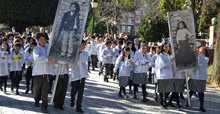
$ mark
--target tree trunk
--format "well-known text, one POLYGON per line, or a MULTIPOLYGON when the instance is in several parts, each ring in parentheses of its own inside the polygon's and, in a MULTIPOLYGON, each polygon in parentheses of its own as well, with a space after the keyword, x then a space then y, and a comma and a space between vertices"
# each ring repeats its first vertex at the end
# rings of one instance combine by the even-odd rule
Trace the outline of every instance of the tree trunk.
POLYGON ((220 86, 220 59, 219 61, 220 55, 220 8, 218 11, 218 20, 217 31, 216 44, 214 56, 214 61, 212 75, 211 80, 212 84, 217 85, 219 88, 220 86))
POLYGON ((109 34, 109 26, 108 21, 106 21, 107 30, 108 36, 109 34))

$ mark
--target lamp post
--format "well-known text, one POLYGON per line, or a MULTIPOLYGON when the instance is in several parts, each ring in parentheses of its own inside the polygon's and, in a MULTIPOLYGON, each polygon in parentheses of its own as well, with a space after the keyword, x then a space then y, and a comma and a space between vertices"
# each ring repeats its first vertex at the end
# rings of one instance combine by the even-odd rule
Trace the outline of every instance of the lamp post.
POLYGON ((150 25, 151 22, 151 18, 148 18, 147 20, 150 25))
POLYGON ((92 8, 93 17, 92 30, 92 34, 93 36, 94 28, 94 19, 95 15, 94 17, 95 12, 95 8, 99 7, 98 6, 98 1, 96 0, 92 0, 91 4, 92 8))
POLYGON ((115 21, 113 22, 114 28, 115 35, 117 32, 116 33, 117 22, 115 21))

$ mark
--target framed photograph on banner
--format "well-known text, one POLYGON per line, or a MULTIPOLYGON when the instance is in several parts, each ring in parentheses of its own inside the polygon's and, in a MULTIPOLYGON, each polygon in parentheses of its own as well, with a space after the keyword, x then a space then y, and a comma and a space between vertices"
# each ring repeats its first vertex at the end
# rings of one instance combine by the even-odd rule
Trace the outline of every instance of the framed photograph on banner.
POLYGON ((169 31, 172 49, 172 53, 175 58, 174 67, 175 71, 187 71, 195 69, 198 65, 197 58, 197 49, 196 42, 195 25, 194 21, 193 14, 192 10, 182 10, 184 11, 180 11, 168 12, 168 17, 169 31))
POLYGON ((73 64, 75 63, 79 53, 77 47, 81 44, 82 38, 84 32, 85 26, 87 19, 88 12, 90 5, 90 0, 59 0, 59 4, 58 5, 54 22, 52 32, 51 39, 50 37, 48 52, 47 51, 48 58, 67 62, 73 64))

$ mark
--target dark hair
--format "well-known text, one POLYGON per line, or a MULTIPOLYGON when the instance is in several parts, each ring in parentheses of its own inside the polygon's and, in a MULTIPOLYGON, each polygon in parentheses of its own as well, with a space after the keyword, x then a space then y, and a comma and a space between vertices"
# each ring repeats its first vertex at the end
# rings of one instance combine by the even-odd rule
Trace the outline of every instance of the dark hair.
POLYGON ((179 24, 182 23, 183 24, 183 28, 187 29, 188 30, 189 30, 187 26, 184 21, 180 21, 177 25, 177 27, 176 31, 177 31, 181 28, 179 28, 179 24))
POLYGON ((26 43, 30 43, 33 38, 34 37, 27 37, 26 42, 26 43))
MULTIPOLYGON (((125 59, 125 52, 130 52, 130 48, 128 47, 126 47, 123 51, 121 62, 122 61, 126 60, 125 59)), ((129 53, 128 59, 130 59, 130 55, 129 53)))
MULTIPOLYGON (((206 47, 202 46, 198 49, 200 50, 204 50, 205 52, 205 56, 209 58, 210 58, 210 55, 206 47)), ((208 65, 211 65, 211 61, 209 59, 208 65)))
POLYGON ((32 50, 31 49, 31 45, 37 46, 37 43, 34 41, 33 40, 30 44, 30 46, 28 50, 29 54, 32 50))
POLYGON ((95 36, 91 36, 92 39, 95 39, 95 36))
POLYGON ((107 41, 105 44, 105 45, 109 45, 110 44, 111 46, 111 41, 107 41))
POLYGON ((86 44, 86 41, 84 40, 83 39, 81 43, 83 44, 86 44))
POLYGON ((170 49, 168 52, 169 55, 172 55, 171 48, 170 44, 168 42, 164 42, 161 47, 161 53, 165 53, 164 47, 167 43, 169 45, 170 49))
POLYGON ((36 35, 36 39, 39 40, 41 38, 39 37, 44 37, 46 40, 46 35, 43 33, 37 33, 36 35))
POLYGON ((78 3, 77 2, 73 2, 72 4, 71 2, 70 8, 73 4, 74 5, 76 9, 74 13, 78 15, 79 15, 80 7, 78 3))
POLYGON ((7 54, 10 54, 10 49, 8 48, 10 48, 8 43, 7 42, 3 42, 2 45, 5 45, 3 44, 7 45, 7 50, 5 50, 9 53, 7 54))
POLYGON ((15 43, 14 46, 19 47, 21 47, 21 44, 19 43, 15 43))
POLYGON ((123 39, 119 39, 118 45, 119 44, 123 45, 123 39))
POLYGON ((117 41, 115 39, 112 43, 116 45, 117 45, 117 41))
POLYGON ((9 40, 8 37, 3 37, 2 40, 3 42, 7 42, 5 41, 9 40))
POLYGON ((128 46, 133 43, 129 41, 127 41, 126 45, 128 46))

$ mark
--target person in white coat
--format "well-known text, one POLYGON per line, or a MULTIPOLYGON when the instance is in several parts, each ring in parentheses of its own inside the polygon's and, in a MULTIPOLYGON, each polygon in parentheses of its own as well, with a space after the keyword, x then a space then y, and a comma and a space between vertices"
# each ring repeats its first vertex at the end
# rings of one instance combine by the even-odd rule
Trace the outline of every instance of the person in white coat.
POLYGON ((174 73, 172 65, 175 59, 176 58, 171 58, 171 50, 170 45, 166 42, 164 43, 163 43, 161 48, 161 52, 157 57, 156 62, 155 60, 156 75, 158 86, 158 91, 160 95, 160 105, 164 108, 168 107, 167 106, 166 99, 163 99, 163 95, 174 91, 173 81, 173 77, 174 73))
POLYGON ((154 97, 155 101, 158 101, 158 97, 157 92, 158 85, 156 77, 156 75, 155 62, 160 53, 161 49, 161 47, 159 46, 157 47, 156 48, 156 52, 154 56, 153 54, 153 57, 151 59, 150 65, 152 68, 152 75, 155 86, 154 97))
POLYGON ((34 91, 35 107, 39 107, 39 101, 42 100, 41 109, 42 112, 44 113, 48 113, 48 108, 47 110, 48 104, 48 94, 50 86, 49 82, 50 82, 51 77, 54 73, 54 67, 53 60, 49 59, 48 58, 46 53, 47 53, 48 46, 46 43, 46 37, 44 33, 37 33, 36 37, 38 42, 38 45, 34 48, 33 53, 33 57, 34 61, 33 66, 32 75, 34 79, 34 91))
POLYGON ((117 58, 114 70, 114 74, 117 74, 118 71, 119 77, 119 85, 120 89, 118 95, 120 97, 124 96, 125 98, 129 97, 126 95, 126 91, 125 88, 128 84, 128 83, 130 76, 130 69, 131 71, 130 67, 133 63, 130 55, 130 48, 129 47, 125 48, 122 54, 123 55, 121 55, 117 58), (123 90, 123 96, 121 93, 123 90))
POLYGON ((26 74, 26 89, 25 93, 28 94, 28 93, 30 89, 29 90, 30 81, 30 79, 32 83, 31 84, 31 90, 33 94, 33 80, 32 76, 33 62, 33 51, 34 47, 38 44, 34 41, 29 43, 31 45, 25 50, 24 55, 24 59, 26 66, 27 71, 26 74))
POLYGON ((191 97, 194 92, 198 92, 199 93, 200 109, 202 112, 206 112, 205 108, 204 107, 204 93, 206 89, 206 81, 208 78, 207 73, 207 69, 209 66, 209 54, 206 48, 205 47, 201 47, 199 48, 198 63, 198 70, 196 70, 192 71, 191 75, 190 76, 189 82, 190 96, 191 97))
POLYGON ((23 58, 23 54, 20 52, 21 46, 19 43, 15 43, 14 45, 13 43, 13 49, 9 56, 9 61, 10 65, 9 63, 10 67, 9 67, 11 82, 12 80, 11 84, 12 83, 11 89, 13 92, 14 87, 16 87, 16 95, 19 95, 19 86, 20 82, 22 79, 22 68, 24 60, 23 58))
POLYGON ((64 106, 63 108, 65 98, 68 85, 69 75, 69 69, 68 65, 69 67, 68 63, 60 61, 58 61, 54 62, 54 63, 56 67, 54 68, 56 69, 55 74, 57 74, 58 72, 59 76, 56 88, 54 99, 54 108, 62 110, 64 110, 64 106))
POLYGON ((114 54, 111 48, 111 41, 107 41, 105 45, 106 45, 106 48, 103 50, 102 55, 101 53, 103 59, 102 60, 103 63, 105 68, 104 81, 104 82, 108 82, 108 77, 107 76, 111 74, 112 61, 113 59, 114 54))
POLYGON ((84 51, 86 43, 84 42, 86 41, 82 41, 81 45, 78 47, 79 53, 80 51, 79 57, 77 61, 76 65, 72 66, 71 81, 71 102, 70 106, 73 107, 74 107, 75 97, 76 93, 78 93, 76 107, 76 111, 82 113, 84 112, 82 108, 83 93, 85 85, 85 79, 89 77, 87 66, 88 59, 89 55, 86 51, 84 51))
POLYGON ((8 62, 8 57, 10 53, 9 48, 9 47, 8 43, 4 42, 3 44, 2 42, 1 48, 0 63, 0 88, 3 92, 2 84, 4 83, 4 93, 6 93, 7 81, 7 80, 9 76, 9 71, 8 67, 9 69, 8 62))
POLYGON ((134 94, 133 98, 136 99, 137 99, 136 94, 138 86, 138 84, 142 84, 142 88, 143 100, 141 101, 145 102, 149 100, 149 99, 146 98, 146 86, 148 78, 147 73, 147 72, 149 68, 149 63, 151 59, 150 55, 148 53, 147 47, 148 48, 146 43, 142 42, 140 48, 140 50, 136 52, 134 56, 133 63, 135 64, 134 69, 133 81, 134 87, 134 94))
MULTIPOLYGON (((133 78, 133 75, 134 71, 133 73, 134 69, 134 64, 132 64, 130 65, 130 69, 131 73, 130 71, 129 85, 129 94, 133 94, 132 90, 133 82, 132 83, 133 78)), ((134 53, 132 49, 132 42, 128 41, 127 43, 127 47, 131 48, 130 49, 130 55, 132 61, 134 57, 134 53)))

